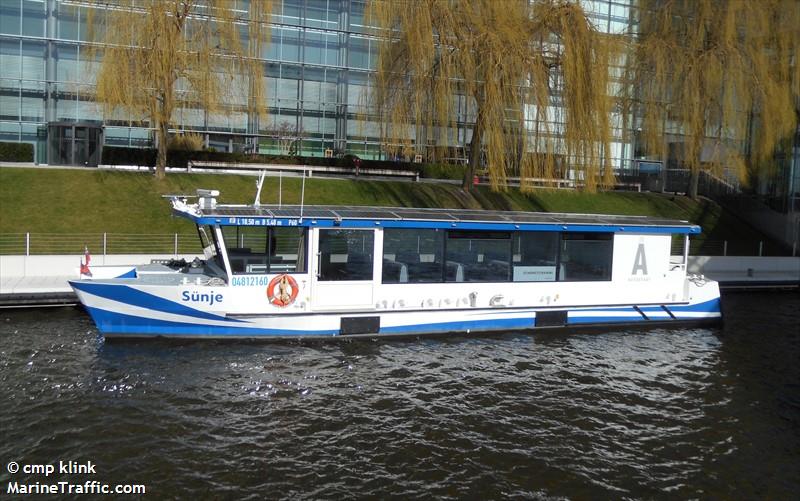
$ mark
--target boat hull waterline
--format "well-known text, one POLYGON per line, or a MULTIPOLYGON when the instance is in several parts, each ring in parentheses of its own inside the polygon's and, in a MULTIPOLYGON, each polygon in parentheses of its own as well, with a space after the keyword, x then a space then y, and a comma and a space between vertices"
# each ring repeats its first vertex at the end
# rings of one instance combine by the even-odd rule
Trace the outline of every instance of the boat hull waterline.
POLYGON ((497 308, 434 310, 319 312, 312 313, 238 314, 212 313, 184 305, 148 292, 143 292, 131 285, 112 285, 73 280, 72 285, 100 332, 107 338, 177 337, 182 338, 312 338, 339 336, 402 336, 432 334, 527 330, 542 328, 608 326, 632 324, 637 326, 709 323, 719 322, 722 317, 717 283, 708 283, 694 292, 694 300, 688 303, 627 305, 497 308), (379 328, 371 332, 343 333, 342 320, 366 319, 379 328), (537 320, 545 316, 550 317, 542 322, 537 320))

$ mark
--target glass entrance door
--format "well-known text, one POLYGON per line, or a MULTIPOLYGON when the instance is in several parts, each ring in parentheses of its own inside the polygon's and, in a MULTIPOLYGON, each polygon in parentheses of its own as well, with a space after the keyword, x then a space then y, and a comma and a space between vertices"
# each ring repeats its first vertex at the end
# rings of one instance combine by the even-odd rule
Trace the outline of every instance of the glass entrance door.
POLYGON ((375 231, 358 229, 318 229, 317 234, 316 259, 313 277, 312 306, 316 309, 351 310, 362 310, 366 308, 374 308, 373 295, 376 275, 375 268, 375 231))
POLYGON ((48 163, 52 165, 72 165, 95 166, 99 165, 102 142, 102 127, 93 124, 61 122, 48 124, 48 163))

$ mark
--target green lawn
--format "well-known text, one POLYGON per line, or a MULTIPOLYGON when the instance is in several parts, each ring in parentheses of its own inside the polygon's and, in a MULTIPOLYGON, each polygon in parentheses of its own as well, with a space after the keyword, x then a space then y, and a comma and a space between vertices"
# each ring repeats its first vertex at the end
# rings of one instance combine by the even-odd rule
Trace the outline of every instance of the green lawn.
MULTIPOLYGON (((170 217, 168 201, 162 198, 163 194, 193 194, 196 188, 219 189, 221 203, 252 203, 255 192, 255 176, 170 173, 164 181, 157 181, 149 173, 101 170, 16 168, 0 168, 0 233, 142 233, 147 234, 192 232, 193 226, 183 219, 170 217)), ((518 188, 496 193, 482 186, 472 193, 463 192, 457 185, 390 181, 310 178, 306 182, 305 203, 310 204, 404 206, 644 215, 690 220, 701 225, 704 231, 702 238, 713 240, 760 240, 766 237, 708 200, 693 201, 685 197, 649 193, 609 192, 591 194, 565 190, 537 190, 530 194, 521 193, 518 188)), ((300 203, 300 178, 283 178, 282 198, 284 204, 300 203)), ((267 177, 261 198, 262 203, 278 203, 278 178, 267 177)))

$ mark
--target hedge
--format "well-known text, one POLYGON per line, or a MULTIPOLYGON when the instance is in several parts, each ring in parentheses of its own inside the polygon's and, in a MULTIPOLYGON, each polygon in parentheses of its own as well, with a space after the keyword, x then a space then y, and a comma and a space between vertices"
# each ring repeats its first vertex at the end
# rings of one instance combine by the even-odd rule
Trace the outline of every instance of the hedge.
MULTIPOLYGON (((337 158, 268 155, 209 151, 189 151, 169 150, 167 157, 167 165, 173 167, 186 168, 189 161, 203 161, 237 163, 324 166, 350 167, 355 169, 354 161, 359 157, 350 154, 337 158)), ((423 177, 445 179, 463 179, 466 166, 461 165, 435 164, 422 164, 381 160, 373 160, 361 159, 361 167, 389 170, 408 170, 417 172, 423 177)), ((137 148, 104 146, 101 164, 110 165, 131 165, 155 167, 157 152, 154 148, 137 148)))
POLYGON ((103 146, 101 160, 101 164, 108 165, 132 165, 139 166, 154 167, 156 163, 157 151, 152 148, 135 148, 125 147, 103 146))
POLYGON ((0 161, 11 162, 34 162, 34 145, 30 143, 6 142, 0 142, 0 161))
POLYGON ((468 167, 460 164, 424 164, 422 170, 422 176, 426 178, 458 180, 462 180, 464 177, 468 167))

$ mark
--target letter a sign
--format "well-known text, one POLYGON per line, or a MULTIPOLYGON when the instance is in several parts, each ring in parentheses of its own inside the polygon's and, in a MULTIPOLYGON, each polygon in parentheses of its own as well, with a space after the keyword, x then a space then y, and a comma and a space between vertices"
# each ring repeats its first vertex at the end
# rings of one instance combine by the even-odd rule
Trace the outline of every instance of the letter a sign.
POLYGON ((632 275, 637 275, 641 271, 642 275, 646 276, 648 274, 647 267, 645 252, 645 247, 643 242, 639 242, 637 250, 632 271, 632 275))

